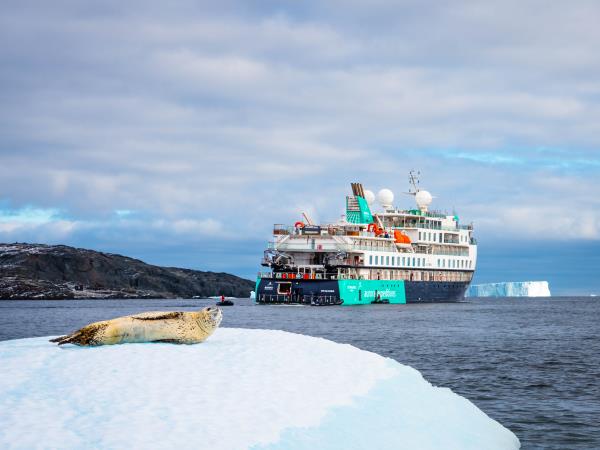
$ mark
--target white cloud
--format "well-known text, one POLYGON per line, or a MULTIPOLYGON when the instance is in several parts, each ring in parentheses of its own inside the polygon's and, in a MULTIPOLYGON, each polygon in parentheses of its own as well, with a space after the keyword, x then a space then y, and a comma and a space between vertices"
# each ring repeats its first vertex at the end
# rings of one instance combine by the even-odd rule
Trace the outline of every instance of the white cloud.
POLYGON ((600 65, 595 57, 600 36, 595 20, 600 8, 596 2, 579 1, 562 5, 536 2, 456 2, 452 6, 431 2, 315 2, 275 8, 230 2, 225 5, 183 2, 168 8, 161 2, 106 2, 101 9, 58 1, 50 6, 40 1, 32 10, 16 4, 6 8, 0 20, 0 47, 7 69, 0 74, 0 192, 15 205, 49 205, 70 211, 74 225, 63 224, 62 231, 72 234, 115 228, 127 237, 146 228, 170 233, 179 240, 235 234, 240 219, 246 225, 242 234, 264 236, 273 222, 295 220, 303 209, 324 220, 337 219, 350 180, 404 191, 407 170, 421 168, 439 206, 458 209, 492 234, 508 229, 527 237, 560 233, 564 236, 598 238, 596 177, 600 168, 584 161, 598 161, 600 109, 600 65), (556 208, 585 211, 578 226, 562 217, 545 220, 556 208), (135 210, 138 214, 113 222, 115 211, 135 210), (577 183, 586 185, 586 195, 577 195, 577 183), (561 232, 570 225, 581 233, 561 232))

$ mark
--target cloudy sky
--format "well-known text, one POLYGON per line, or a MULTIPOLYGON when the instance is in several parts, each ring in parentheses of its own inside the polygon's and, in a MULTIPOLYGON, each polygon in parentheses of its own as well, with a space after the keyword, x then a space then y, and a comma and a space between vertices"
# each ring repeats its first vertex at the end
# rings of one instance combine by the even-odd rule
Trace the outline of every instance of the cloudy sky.
POLYGON ((555 293, 600 293, 600 62, 600 4, 596 1, 460 1, 280 2, 38 1, 4 1, 0 22, 0 241, 61 243, 126 254, 152 263, 231 272, 252 278, 274 222, 294 222, 304 210, 320 221, 339 218, 352 180, 375 191, 386 186, 396 192, 397 206, 411 206, 411 198, 404 195, 409 169, 420 169, 422 184, 436 196, 434 207, 459 213, 464 223, 474 221, 480 244, 479 281, 548 279, 555 293))

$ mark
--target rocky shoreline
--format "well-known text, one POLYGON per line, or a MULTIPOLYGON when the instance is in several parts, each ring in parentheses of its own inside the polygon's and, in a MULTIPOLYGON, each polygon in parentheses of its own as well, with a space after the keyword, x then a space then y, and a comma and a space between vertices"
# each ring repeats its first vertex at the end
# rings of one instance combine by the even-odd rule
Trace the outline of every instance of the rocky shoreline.
POLYGON ((68 299, 122 299, 207 297, 217 295, 237 297, 248 297, 254 282, 230 274, 198 271, 178 268, 168 268, 150 265, 138 260, 123 256, 64 246, 51 246, 39 244, 0 244, 0 300, 45 299, 59 300, 68 299))

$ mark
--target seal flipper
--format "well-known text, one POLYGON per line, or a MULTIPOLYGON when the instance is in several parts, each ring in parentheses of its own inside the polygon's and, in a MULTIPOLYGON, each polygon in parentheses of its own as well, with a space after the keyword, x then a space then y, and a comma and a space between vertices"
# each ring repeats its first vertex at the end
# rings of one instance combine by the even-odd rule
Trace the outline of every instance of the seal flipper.
POLYGON ((91 345, 88 343, 84 343, 83 337, 83 333, 77 330, 77 332, 51 340, 50 342, 56 342, 59 346, 65 344, 72 343, 78 345, 91 345))
POLYGON ((81 346, 91 346, 98 345, 99 334, 107 327, 106 323, 99 322, 88 325, 76 331, 72 334, 53 339, 51 342, 57 342, 59 346, 70 343, 81 346))

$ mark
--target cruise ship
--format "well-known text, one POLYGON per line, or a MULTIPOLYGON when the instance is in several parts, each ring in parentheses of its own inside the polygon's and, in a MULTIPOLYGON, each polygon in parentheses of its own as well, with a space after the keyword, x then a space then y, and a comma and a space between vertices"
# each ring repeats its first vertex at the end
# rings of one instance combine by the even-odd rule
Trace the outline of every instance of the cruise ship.
POLYGON ((411 172, 409 179, 412 188, 407 193, 412 195, 416 204, 412 209, 401 209, 393 206, 394 194, 388 189, 381 189, 376 196, 359 183, 351 183, 352 195, 346 196, 346 214, 336 223, 316 224, 303 212, 303 219, 290 226, 275 224, 272 239, 264 253, 262 264, 268 271, 258 273, 255 301, 260 304, 299 304, 319 306, 334 305, 395 304, 430 302, 454 302, 462 300, 476 269, 477 247, 472 224, 461 224, 457 215, 431 210, 432 196, 428 191, 420 189, 417 175, 411 172))

